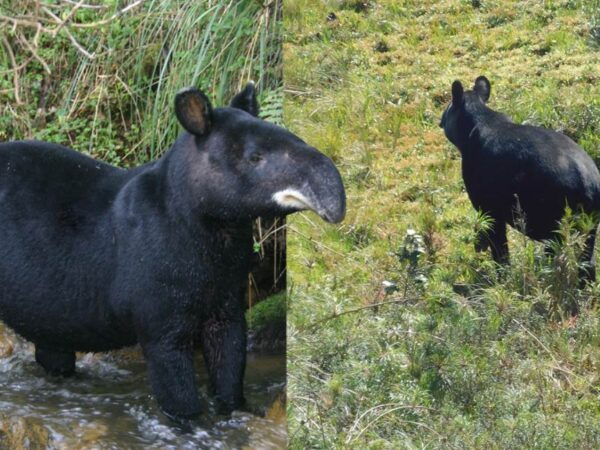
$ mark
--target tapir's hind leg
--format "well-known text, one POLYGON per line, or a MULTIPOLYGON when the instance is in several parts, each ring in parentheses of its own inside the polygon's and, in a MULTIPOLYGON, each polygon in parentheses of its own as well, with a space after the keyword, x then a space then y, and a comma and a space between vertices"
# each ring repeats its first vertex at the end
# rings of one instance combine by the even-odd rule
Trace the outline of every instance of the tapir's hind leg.
POLYGON ((476 252, 482 252, 488 249, 490 245, 489 239, 486 231, 478 230, 476 230, 476 236, 474 246, 476 252))
POLYGON ((36 362, 40 364, 45 370, 49 374, 57 376, 69 376, 75 374, 75 365, 76 357, 75 352, 64 351, 44 348, 36 346, 35 355, 36 362))
POLYGON ((495 262, 502 264, 507 264, 509 261, 509 252, 506 231, 506 222, 502 219, 498 218, 494 218, 494 222, 487 234, 488 243, 491 248, 492 256, 495 262))
POLYGON ((594 250, 597 230, 595 227, 587 236, 584 250, 581 256, 581 264, 580 268, 579 277, 582 282, 594 282, 596 278, 595 267, 594 254, 594 250))

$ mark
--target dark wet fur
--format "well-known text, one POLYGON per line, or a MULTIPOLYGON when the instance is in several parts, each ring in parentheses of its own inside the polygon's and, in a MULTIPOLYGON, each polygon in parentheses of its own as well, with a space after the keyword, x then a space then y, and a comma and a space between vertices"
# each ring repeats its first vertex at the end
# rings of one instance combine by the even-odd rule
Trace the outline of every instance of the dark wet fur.
POLYGON ((195 338, 199 337, 212 387, 222 411, 230 411, 244 403, 243 382, 246 353, 246 326, 244 318, 244 294, 252 252, 252 220, 258 216, 281 216, 297 210, 278 206, 271 197, 274 192, 292 186, 312 198, 326 220, 340 221, 345 211, 345 197, 340 177, 332 162, 289 132, 252 116, 258 110, 252 86, 233 99, 234 107, 212 109, 205 96, 193 89, 179 93, 178 116, 187 129, 161 159, 131 170, 119 169, 58 145, 35 141, 0 143, 0 319, 36 345, 36 359, 50 374, 71 375, 75 368, 75 351, 100 352, 140 343, 147 362, 152 389, 164 413, 183 422, 201 413, 193 367, 193 349, 195 338), (190 102, 180 96, 192 96, 190 102))
MULTIPOLYGON (((557 227, 567 205, 575 212, 582 211, 597 217, 600 206, 600 174, 593 161, 585 151, 565 135, 545 128, 515 124, 506 115, 493 111, 485 105, 491 90, 489 82, 485 77, 478 77, 472 91, 463 91, 462 85, 457 81, 452 85, 453 99, 443 115, 441 124, 449 140, 460 150, 462 157, 462 173, 468 195, 474 207, 490 216, 494 221, 492 228, 487 234, 479 236, 477 246, 480 251, 490 245, 494 259, 499 262, 508 262, 508 247, 506 239, 506 224, 516 226, 521 220, 525 225, 524 234, 536 240, 555 239, 557 227)), ((585 278, 595 279, 593 252, 597 223, 588 238, 583 258, 587 265, 585 278)))

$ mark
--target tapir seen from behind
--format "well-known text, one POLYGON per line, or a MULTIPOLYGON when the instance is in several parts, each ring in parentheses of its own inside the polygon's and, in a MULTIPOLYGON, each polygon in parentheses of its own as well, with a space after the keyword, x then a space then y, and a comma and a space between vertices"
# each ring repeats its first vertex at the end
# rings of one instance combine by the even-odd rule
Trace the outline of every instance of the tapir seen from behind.
POLYGON ((474 208, 488 215, 493 221, 490 231, 479 236, 477 246, 480 250, 490 246, 494 260, 498 262, 508 262, 508 251, 506 223, 514 227, 519 220, 524 225, 517 227, 529 237, 538 240, 555 239, 557 229, 567 206, 575 212, 584 212, 594 218, 594 227, 588 235, 582 257, 582 279, 595 280, 594 247, 600 207, 600 174, 594 162, 584 150, 564 134, 540 127, 515 124, 506 116, 489 108, 486 104, 490 96, 491 87, 487 77, 481 76, 476 79, 472 90, 465 91, 459 80, 452 83, 452 100, 444 112, 440 124, 449 140, 459 149, 462 157, 462 175, 469 198, 474 208))

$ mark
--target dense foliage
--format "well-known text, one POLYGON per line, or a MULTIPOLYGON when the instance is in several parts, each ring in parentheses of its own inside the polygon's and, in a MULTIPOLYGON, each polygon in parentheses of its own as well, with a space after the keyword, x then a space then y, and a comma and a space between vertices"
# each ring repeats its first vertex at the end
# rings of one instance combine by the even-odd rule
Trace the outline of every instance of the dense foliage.
POLYGON ((265 115, 277 120, 281 114, 280 32, 277 21, 279 2, 271 2, 268 6, 249 0, 234 2, 222 0, 182 1, 141 0, 126 2, 115 0, 91 4, 64 1, 40 2, 36 0, 4 0, 0 7, 0 140, 35 138, 66 144, 112 163, 125 164, 144 162, 167 150, 179 130, 172 109, 174 93, 183 87, 193 85, 207 91, 216 106, 227 102, 233 93, 251 79, 258 83, 265 115))

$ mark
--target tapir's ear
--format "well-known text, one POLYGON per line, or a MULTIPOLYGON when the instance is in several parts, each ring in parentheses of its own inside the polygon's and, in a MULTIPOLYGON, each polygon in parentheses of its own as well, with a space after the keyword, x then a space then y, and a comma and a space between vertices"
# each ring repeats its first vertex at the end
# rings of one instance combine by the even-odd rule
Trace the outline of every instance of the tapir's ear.
POLYGON ((185 88, 177 93, 175 99, 175 112, 178 119, 182 126, 189 132, 199 136, 204 135, 210 131, 212 118, 212 108, 210 102, 204 93, 195 88, 185 88))
POLYGON ((232 100, 230 104, 231 107, 243 110, 254 116, 258 116, 259 112, 259 106, 256 97, 256 92, 254 83, 251 80, 242 91, 235 96, 232 100))
POLYGON ((483 101, 485 104, 489 99, 491 90, 491 86, 489 80, 484 76, 479 76, 475 81, 473 89, 483 101))
POLYGON ((453 82, 452 87, 452 102, 455 106, 459 106, 463 103, 464 97, 463 98, 464 91, 463 87, 460 81, 457 80, 453 82))

